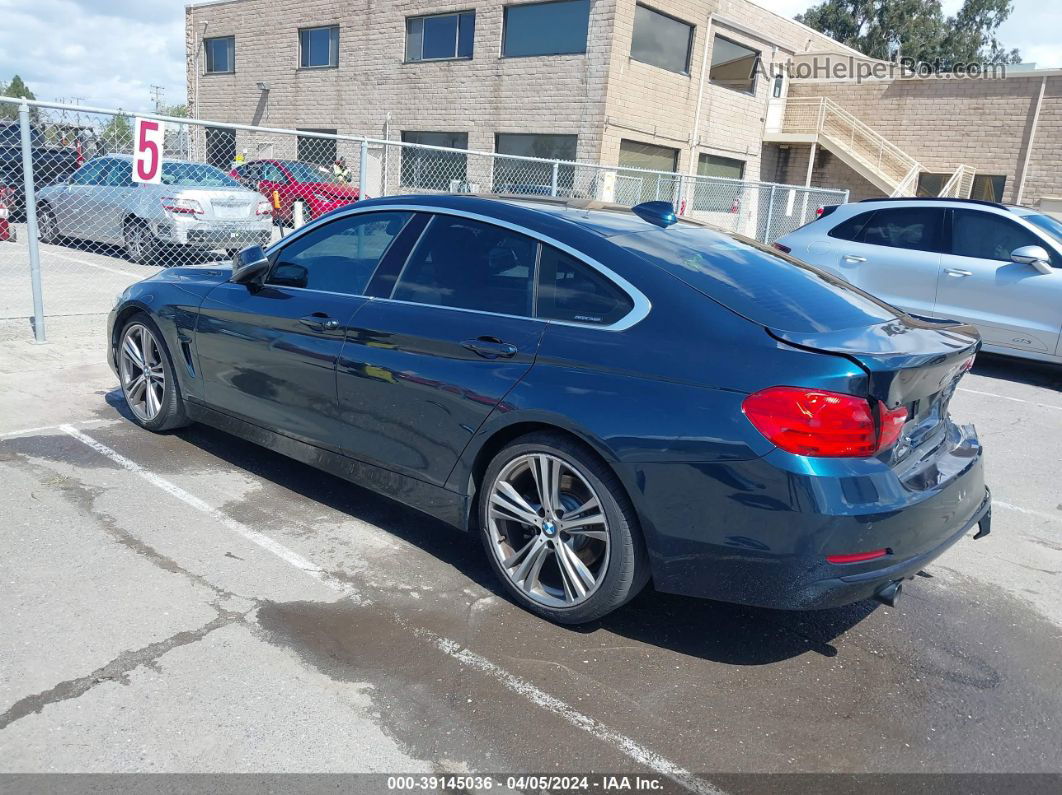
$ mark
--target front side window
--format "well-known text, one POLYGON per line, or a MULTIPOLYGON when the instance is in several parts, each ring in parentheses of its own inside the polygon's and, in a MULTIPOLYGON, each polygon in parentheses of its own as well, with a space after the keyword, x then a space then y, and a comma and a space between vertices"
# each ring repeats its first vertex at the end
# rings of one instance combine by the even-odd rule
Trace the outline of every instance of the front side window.
POLYGON ((275 163, 268 162, 261 164, 261 180, 279 184, 287 184, 289 180, 283 171, 275 163))
POLYGON ((631 58, 681 74, 688 74, 690 54, 693 38, 694 26, 641 5, 637 5, 636 10, 631 52, 631 58))
POLYGON ((543 245, 539 267, 539 286, 537 308, 537 317, 572 322, 608 325, 616 322, 633 309, 633 302, 629 296, 592 268, 570 256, 548 245, 543 245))
POLYGON ((558 0, 553 2, 514 5, 505 7, 502 55, 508 57, 586 53, 590 6, 589 0, 558 0))
MULTIPOLYGON (((467 157, 460 153, 415 147, 402 147, 401 152, 400 178, 402 187, 457 192, 462 190, 461 185, 451 186, 454 182, 465 183, 467 174, 467 157)), ((468 149, 468 133, 402 131, 402 140, 407 143, 456 149, 468 149)))
POLYGON ((399 277, 392 296, 396 300, 530 317, 532 313, 532 290, 537 242, 521 234, 496 226, 458 217, 439 215, 433 218, 399 277))
POLYGON ((74 172, 69 181, 71 185, 99 185, 104 170, 110 161, 103 159, 97 159, 88 162, 75 172, 74 172))
POLYGON ((346 217, 312 230, 283 247, 276 256, 267 283, 276 286, 293 287, 362 296, 376 267, 392 242, 399 234, 411 216, 409 212, 375 212, 346 217))
POLYGON ((234 73, 235 38, 231 36, 204 39, 205 61, 205 70, 207 74, 218 73, 234 73))
MULTIPOLYGON (((506 193, 526 195, 553 195, 570 196, 574 186, 575 166, 562 164, 554 172, 553 163, 538 162, 501 157, 495 157, 493 167, 493 189, 495 193, 506 193)), ((495 148, 497 154, 563 161, 575 161, 577 154, 578 135, 552 134, 500 133, 496 135, 495 148)))
POLYGON ((709 77, 710 82, 734 90, 751 94, 755 93, 756 73, 760 60, 760 52, 716 34, 713 41, 709 77))
POLYGON ((328 26, 299 30, 300 46, 300 68, 326 68, 338 66, 339 37, 339 26, 328 26))
POLYGON ((472 58, 475 26, 475 11, 406 18, 406 61, 418 61, 472 58))
POLYGON ((1039 246, 1047 248, 1042 241, 1034 233, 1015 222, 1002 216, 977 210, 955 209, 953 212, 951 253, 958 256, 989 260, 1011 262, 1011 254, 1015 249, 1026 246, 1039 246))
POLYGON ((923 207, 905 207, 878 210, 863 229, 861 243, 907 249, 936 252, 940 250, 940 237, 943 220, 943 210, 923 207))

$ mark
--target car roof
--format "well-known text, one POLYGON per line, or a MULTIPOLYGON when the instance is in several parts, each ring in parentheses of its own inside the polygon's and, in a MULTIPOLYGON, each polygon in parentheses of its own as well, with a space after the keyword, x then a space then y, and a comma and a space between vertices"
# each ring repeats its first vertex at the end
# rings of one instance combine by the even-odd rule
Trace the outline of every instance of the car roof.
MULTIPOLYGON (((629 206, 600 202, 595 200, 484 194, 410 194, 402 196, 392 196, 358 202, 357 207, 378 206, 382 207, 392 204, 414 203, 427 207, 438 207, 478 213, 514 223, 528 225, 556 222, 580 228, 605 238, 625 234, 649 231, 659 228, 637 216, 629 206)), ((677 224, 684 226, 699 227, 704 225, 682 219, 677 224)))

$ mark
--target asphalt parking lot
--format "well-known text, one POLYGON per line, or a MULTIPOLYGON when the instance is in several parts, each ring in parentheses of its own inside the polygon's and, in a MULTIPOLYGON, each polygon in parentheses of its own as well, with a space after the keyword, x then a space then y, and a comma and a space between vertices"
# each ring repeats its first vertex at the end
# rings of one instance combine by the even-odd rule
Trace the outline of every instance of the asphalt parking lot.
POLYGON ((895 610, 869 603, 818 613, 785 613, 646 593, 604 621, 578 629, 553 626, 515 607, 498 592, 478 541, 374 494, 203 426, 157 436, 133 426, 103 354, 102 319, 55 318, 47 346, 21 339, 0 342, 0 772, 422 772, 647 772, 694 791, 713 792, 723 774, 748 772, 1062 772, 1062 727, 1062 369, 983 355, 951 403, 957 420, 977 424, 987 451, 987 475, 995 500, 993 534, 981 541, 964 540, 909 584, 895 610))

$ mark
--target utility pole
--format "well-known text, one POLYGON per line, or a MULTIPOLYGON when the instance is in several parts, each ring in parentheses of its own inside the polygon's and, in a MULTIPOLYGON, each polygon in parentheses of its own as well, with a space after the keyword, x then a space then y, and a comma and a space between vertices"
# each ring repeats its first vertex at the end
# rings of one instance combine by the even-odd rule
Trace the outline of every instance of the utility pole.
POLYGON ((153 101, 155 105, 155 109, 156 113, 161 112, 162 102, 165 90, 163 86, 152 84, 150 87, 153 101))

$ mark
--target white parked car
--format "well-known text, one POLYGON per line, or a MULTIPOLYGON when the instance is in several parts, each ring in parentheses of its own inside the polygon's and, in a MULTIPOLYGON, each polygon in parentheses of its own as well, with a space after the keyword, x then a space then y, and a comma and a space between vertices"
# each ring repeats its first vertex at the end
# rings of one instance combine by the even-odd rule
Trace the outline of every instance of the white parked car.
POLYGON ((71 175, 67 182, 45 188, 37 192, 39 236, 42 242, 56 242, 61 236, 123 246, 131 260, 146 264, 156 259, 161 244, 188 246, 204 250, 223 250, 230 254, 250 245, 268 246, 272 235, 272 206, 259 194, 246 188, 219 169, 203 163, 173 160, 163 162, 161 184, 139 184, 132 181, 132 157, 112 155, 92 159, 71 175))
POLYGON ((974 200, 921 198, 913 199, 876 199, 825 208, 822 217, 777 240, 776 248, 838 276, 873 295, 912 314, 966 321, 980 330, 986 351, 1062 364, 1062 223, 1053 217, 1028 208, 974 200))

